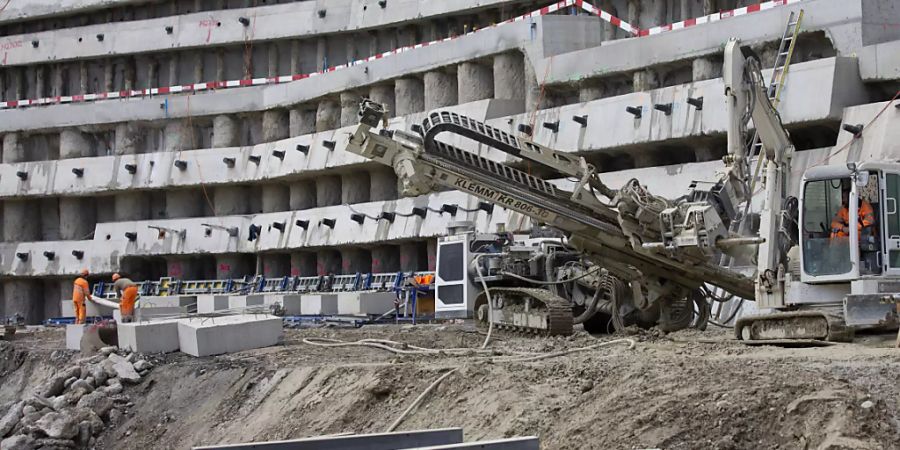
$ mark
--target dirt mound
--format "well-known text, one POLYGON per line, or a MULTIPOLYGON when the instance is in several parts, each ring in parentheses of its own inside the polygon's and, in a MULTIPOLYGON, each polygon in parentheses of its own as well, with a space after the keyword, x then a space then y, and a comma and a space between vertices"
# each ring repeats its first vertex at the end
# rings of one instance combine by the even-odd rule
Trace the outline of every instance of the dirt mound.
MULTIPOLYGON (((125 388, 133 402, 118 423, 99 437, 98 448, 188 448, 195 445, 282 439, 333 433, 384 431, 425 388, 450 368, 458 368, 401 424, 400 429, 463 427, 468 440, 520 435, 540 435, 543 449, 610 448, 809 448, 892 448, 900 438, 895 375, 900 367, 900 354, 892 349, 844 345, 822 349, 749 348, 727 340, 728 332, 633 336, 638 342, 632 351, 620 345, 533 362, 493 363, 478 356, 400 356, 380 350, 360 347, 323 348, 302 344, 303 337, 322 337, 352 341, 365 338, 388 339, 434 348, 478 347, 484 336, 471 328, 456 326, 397 327, 381 326, 350 330, 286 330, 285 345, 218 357, 192 358, 178 354, 149 359, 156 366, 141 385, 125 388)), ((549 339, 502 335, 491 345, 505 353, 547 352, 582 347, 598 341, 582 332, 567 339, 549 339)), ((16 372, 26 370, 35 355, 30 352, 16 372)), ((7 396, 7 375, 1 378, 0 397, 7 396)))

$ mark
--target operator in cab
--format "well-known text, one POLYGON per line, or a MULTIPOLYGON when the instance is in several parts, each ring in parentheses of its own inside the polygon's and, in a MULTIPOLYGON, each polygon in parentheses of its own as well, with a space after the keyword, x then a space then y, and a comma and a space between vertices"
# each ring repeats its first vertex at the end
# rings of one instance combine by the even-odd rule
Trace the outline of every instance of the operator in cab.
MULTIPOLYGON (((842 206, 838 211, 831 223, 831 238, 849 237, 849 225, 850 221, 849 204, 850 191, 849 187, 845 187, 842 191, 842 206)), ((875 217, 873 208, 869 202, 860 198, 858 202, 858 214, 857 227, 860 236, 864 230, 870 230, 875 223, 875 217)))

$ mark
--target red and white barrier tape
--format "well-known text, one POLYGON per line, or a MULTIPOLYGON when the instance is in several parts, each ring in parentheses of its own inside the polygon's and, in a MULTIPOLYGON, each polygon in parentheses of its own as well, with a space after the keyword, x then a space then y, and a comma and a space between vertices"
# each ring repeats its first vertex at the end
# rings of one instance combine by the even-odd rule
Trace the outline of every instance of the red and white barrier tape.
POLYGON ((639 31, 639 36, 649 36, 658 34, 669 31, 673 31, 690 27, 718 21, 724 19, 746 15, 752 13, 766 10, 785 5, 798 3, 805 0, 775 0, 756 4, 732 10, 726 10, 716 13, 686 20, 670 24, 659 26, 639 31))
MULTIPOLYGON (((254 86, 283 83, 305 79, 405 52, 452 40, 477 33, 476 29, 465 34, 399 48, 363 59, 332 67, 314 73, 237 80, 208 82, 166 87, 77 95, 0 102, 0 109, 5 109, 37 105, 76 103, 121 98, 142 97, 175 93, 192 92, 249 86, 254 86)), ((775 0, 675 23, 643 30, 583 0, 563 0, 556 3, 491 26, 493 27, 554 13, 562 9, 574 6, 607 22, 637 37, 648 36, 676 30, 769 9, 779 6, 798 3, 805 0, 775 0)))

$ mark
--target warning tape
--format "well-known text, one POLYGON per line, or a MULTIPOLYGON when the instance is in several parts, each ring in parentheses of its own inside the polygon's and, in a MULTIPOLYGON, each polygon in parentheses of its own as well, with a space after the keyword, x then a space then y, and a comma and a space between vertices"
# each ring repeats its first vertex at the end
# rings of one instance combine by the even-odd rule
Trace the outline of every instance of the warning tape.
MULTIPOLYGON (((0 102, 0 109, 6 109, 39 105, 61 104, 87 102, 112 99, 141 97, 242 87, 284 83, 306 79, 413 50, 449 41, 474 34, 481 30, 474 30, 464 34, 399 48, 363 59, 332 67, 314 73, 224 81, 215 81, 175 86, 67 96, 61 96, 0 102)), ((649 36, 739 16, 784 5, 798 3, 805 0, 776 0, 725 11, 697 18, 643 30, 583 0, 563 0, 553 4, 481 29, 490 28, 554 13, 568 7, 576 7, 603 20, 636 37, 649 36)))
POLYGON ((690 19, 670 24, 655 27, 639 31, 639 37, 655 35, 665 32, 673 31, 713 22, 729 18, 741 16, 756 12, 767 10, 780 6, 798 3, 805 0, 774 0, 731 10, 725 10, 705 16, 690 19))

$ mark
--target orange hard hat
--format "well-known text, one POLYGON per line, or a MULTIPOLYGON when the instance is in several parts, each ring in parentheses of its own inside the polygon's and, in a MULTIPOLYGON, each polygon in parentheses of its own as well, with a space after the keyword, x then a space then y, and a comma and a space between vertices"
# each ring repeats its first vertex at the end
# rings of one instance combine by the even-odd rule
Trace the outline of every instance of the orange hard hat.
POLYGON ((114 282, 121 278, 120 274, 118 273, 114 273, 111 278, 112 278, 113 283, 114 282))
POLYGON ((88 269, 85 268, 80 271, 80 276, 85 277, 86 277, 90 274, 89 273, 88 269))

